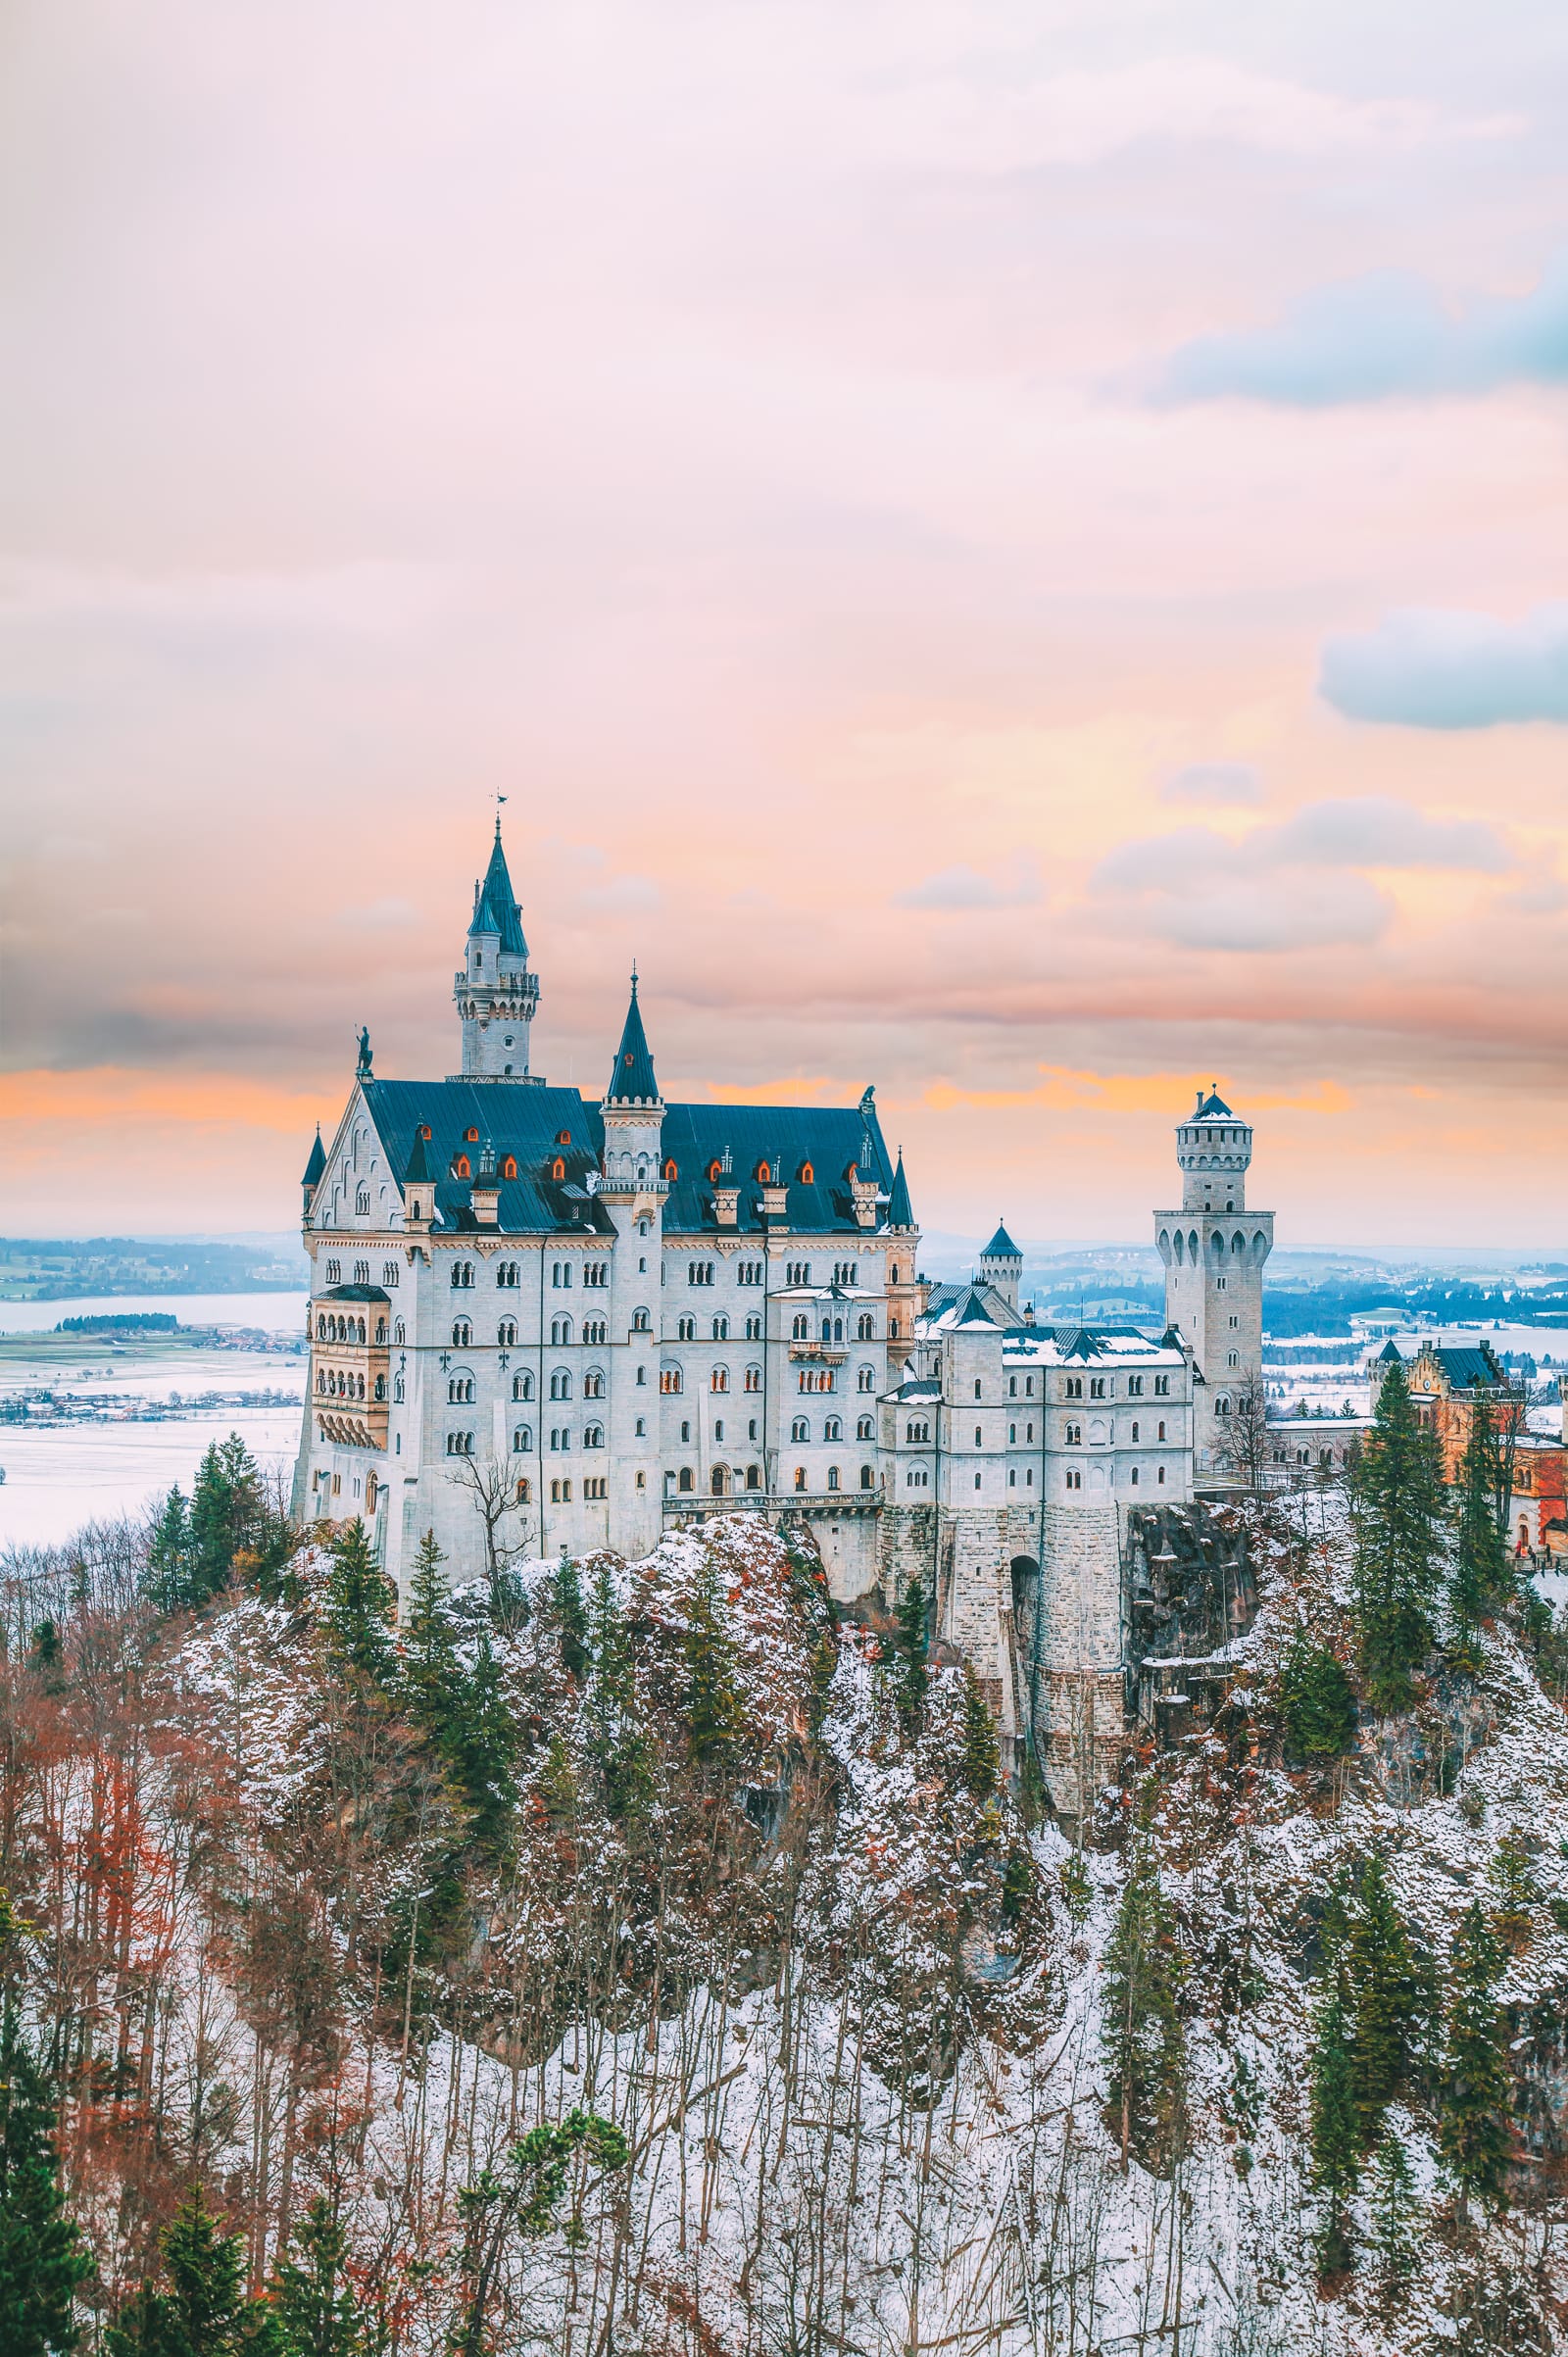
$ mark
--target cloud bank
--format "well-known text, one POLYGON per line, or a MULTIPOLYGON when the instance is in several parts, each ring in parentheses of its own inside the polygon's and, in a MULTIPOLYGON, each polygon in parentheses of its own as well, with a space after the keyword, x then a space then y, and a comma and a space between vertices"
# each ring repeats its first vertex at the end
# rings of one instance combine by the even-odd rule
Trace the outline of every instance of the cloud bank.
POLYGON ((1179 347, 1159 368, 1152 391, 1156 404, 1173 406, 1232 398, 1307 410, 1405 397, 1486 393, 1511 383, 1568 383, 1568 259, 1558 259, 1524 297, 1478 299, 1460 311, 1446 306, 1429 281, 1411 270, 1382 270, 1309 291, 1271 326, 1202 335, 1179 347))
POLYGON ((1330 638, 1323 651, 1319 688, 1326 701, 1349 718, 1447 730, 1477 729, 1510 722, 1568 721, 1568 601, 1542 606, 1513 623, 1480 613, 1415 609, 1393 612, 1372 631, 1330 638))

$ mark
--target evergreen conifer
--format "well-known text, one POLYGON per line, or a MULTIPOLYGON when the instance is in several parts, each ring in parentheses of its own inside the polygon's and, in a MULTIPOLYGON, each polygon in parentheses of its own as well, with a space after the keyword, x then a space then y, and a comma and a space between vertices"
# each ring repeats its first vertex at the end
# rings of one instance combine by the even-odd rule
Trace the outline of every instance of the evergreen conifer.
POLYGON ((1406 1708, 1414 1695, 1409 1673, 1431 1647, 1430 1610, 1438 1576, 1437 1532, 1445 1511, 1442 1478, 1435 1439, 1416 1419, 1403 1364, 1390 1365, 1379 1395, 1373 1430, 1354 1469, 1350 1485, 1353 1521, 1353 1597, 1363 1676, 1373 1703, 1384 1712, 1406 1708))
POLYGON ((1281 1707, 1287 1745, 1293 1757, 1319 1764, 1344 1754, 1354 1738, 1356 1719, 1354 1697, 1344 1668, 1329 1645, 1313 1643, 1303 1628, 1298 1631, 1281 1667, 1281 1707))
POLYGON ((650 1749, 638 1719, 634 1651, 630 1625, 617 1599, 612 1566, 601 1558, 586 1608, 586 1641, 591 1659, 583 1723, 588 1749, 602 1786, 606 1809, 611 1817, 628 1824, 645 1817, 651 1805, 655 1784, 650 1749))
POLYGON ((0 2350, 8 2357, 47 2357, 75 2349, 79 2339, 72 2319, 76 2287, 91 2272, 91 2262, 63 2201, 54 2135, 56 2114, 48 2083, 23 2038, 15 2006, 8 2003, 0 2017, 0 2350))
POLYGON ((1524 1840, 1517 1829, 1510 1829, 1498 1841, 1489 1868, 1489 1880, 1497 1897, 1492 1913, 1492 1927, 1500 1942, 1512 1953, 1523 1954, 1532 1944, 1535 1932, 1535 1911, 1542 1903, 1543 1894, 1524 1840))
POLYGON ((1133 1858, 1105 1957, 1102 2048, 1110 2084, 1109 2121, 1120 2140, 1124 2167, 1130 2152, 1152 2166, 1169 2166, 1185 2142, 1185 2042, 1180 2008, 1186 1966, 1178 1944, 1174 1914, 1161 1889, 1156 1863, 1146 1845, 1133 1858))
POLYGON ((1312 2183, 1325 2203, 1317 2240, 1317 2260, 1321 2277, 1330 2282, 1347 2272, 1352 2258, 1348 2202, 1357 2184, 1360 2127, 1353 2095, 1351 2051, 1349 2045, 1348 1978, 1343 1957, 1334 1959, 1329 1993, 1315 2016, 1311 2091, 1312 2183))
POLYGON ((897 1635, 895 1660, 895 1688, 900 1719, 906 1738, 917 1735, 923 1715, 929 1682, 928 1657, 927 1603, 923 1584, 916 1574, 906 1585, 897 1606, 897 1635))
POLYGON ((291 2254, 278 2264, 271 2286, 272 2307, 288 2357, 370 2357, 379 2339, 373 2321, 361 2304, 346 2269, 346 2239, 326 2198, 318 2194, 293 2234, 291 2254))
POLYGON ((239 1552, 254 1548, 263 1532, 266 1516, 260 1470, 240 1436, 232 1433, 224 1442, 210 1444, 197 1474, 189 1513, 189 1601, 197 1606, 228 1585, 239 1552))
POLYGON ((193 1601, 191 1583, 191 1537, 189 1517, 182 1493, 176 1484, 169 1493, 150 1537, 143 1590, 158 1611, 169 1614, 184 1608, 193 1601))
POLYGON ((516 1732, 505 1695, 500 1667, 487 1635, 480 1635, 472 1671, 460 1684, 442 1743, 472 1813, 472 1839, 492 1855, 503 1847, 517 1788, 514 1768, 517 1743, 516 1732))
POLYGON ((1491 1992, 1503 1968, 1503 1952, 1478 1901, 1472 1901, 1461 1919, 1452 1942, 1444 2060, 1439 2106, 1439 2145, 1458 2193, 1462 2219, 1472 2198, 1492 2208, 1503 2205, 1511 2144, 1511 2096, 1504 2019, 1491 1992))
POLYGON ((1350 2044, 1351 2095, 1360 2129, 1361 2149, 1368 2150, 1380 2132, 1388 2104, 1408 2086, 1414 2060, 1420 2050, 1427 2011, 1426 1986, 1404 1923, 1397 1908, 1381 1855, 1374 1852, 1366 1861, 1357 1886, 1347 1953, 1352 2019, 1350 2044))
POLYGON ((563 1665, 574 1682, 581 1681, 589 1667, 590 1656, 587 1645, 587 1620, 577 1564, 564 1552, 556 1565, 552 1580, 552 1596, 559 1628, 563 1665))
POLYGON ((1377 2262, 1378 2292, 1386 2310, 1392 2307, 1408 2283, 1416 2260, 1415 2215, 1417 2206, 1413 2177, 1403 2142, 1387 2129, 1374 2153, 1371 2193, 1372 2246, 1377 2262))
POLYGON ((404 1704, 411 1718, 428 1734, 438 1739, 451 1720, 462 1673, 456 1639, 445 1606, 448 1592, 442 1570, 445 1558, 432 1530, 428 1530, 416 1548, 410 1579, 407 1612, 403 1622, 402 1681, 404 1704))
POLYGON ((145 2286, 126 2305, 107 2336, 108 2357, 285 2357, 285 2347, 274 2317, 265 2303, 248 2298, 243 2289, 244 2260, 241 2234, 223 2233, 208 2209, 199 2186, 180 2206, 162 2238, 162 2284, 145 2286))
POLYGON ((1457 1538, 1450 1591, 1456 1658, 1473 1669, 1480 1666, 1480 1624, 1494 1615, 1512 1589, 1505 1544, 1498 1523, 1494 1496, 1496 1477, 1496 1436, 1489 1403, 1482 1398, 1475 1402, 1469 1437, 1461 1465, 1457 1538))
POLYGON ((964 1663, 960 1697, 958 1786, 995 1813, 1001 1775, 1000 1752, 995 1720, 983 1690, 970 1664, 964 1663))
POLYGON ((331 1545, 332 1565, 322 1611, 322 1622, 330 1648, 341 1662, 377 1687, 390 1686, 397 1665, 390 1624, 396 1596, 376 1561, 362 1518, 357 1516, 338 1533, 331 1545))

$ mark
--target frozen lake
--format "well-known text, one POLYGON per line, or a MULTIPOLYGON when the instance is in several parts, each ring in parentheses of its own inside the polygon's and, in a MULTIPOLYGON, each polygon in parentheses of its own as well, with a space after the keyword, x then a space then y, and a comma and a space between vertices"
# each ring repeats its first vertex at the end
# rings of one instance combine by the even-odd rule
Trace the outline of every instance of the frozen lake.
MULTIPOLYGON (((43 1426, 0 1424, 0 1543, 59 1543, 87 1520, 139 1512, 176 1482, 187 1495, 208 1443, 237 1430, 265 1468, 291 1468, 299 1438, 299 1405, 217 1405, 156 1422, 76 1421, 43 1426)), ((26 1350, 9 1351, 0 1372, 0 1394, 48 1388, 58 1399, 89 1394, 128 1404, 200 1395, 273 1392, 302 1402, 306 1363, 303 1356, 206 1348, 156 1354, 130 1339, 122 1353, 111 1353, 102 1337, 82 1336, 62 1360, 57 1338, 34 1360, 26 1350)), ((304 1334, 304 1292, 76 1300, 0 1304, 0 1329, 12 1336, 49 1336, 65 1316, 167 1312, 185 1326, 229 1326, 291 1336, 304 1334)))

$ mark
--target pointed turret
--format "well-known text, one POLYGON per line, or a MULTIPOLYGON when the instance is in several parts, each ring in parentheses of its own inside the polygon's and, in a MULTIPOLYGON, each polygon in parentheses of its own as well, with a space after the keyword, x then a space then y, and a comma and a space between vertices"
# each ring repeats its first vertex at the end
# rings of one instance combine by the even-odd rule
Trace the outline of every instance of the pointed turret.
POLYGON ((1004 1223, 1000 1220, 995 1233, 980 1256, 978 1272, 982 1283, 992 1286, 1006 1300, 1010 1307, 1016 1310, 1023 1267, 1023 1256, 1005 1229, 1004 1223))
POLYGON ((302 1182, 304 1204, 304 1216, 309 1219, 316 1191, 325 1170, 325 1156, 318 1124, 302 1182))
POLYGON ((606 1097, 606 1103, 636 1104, 654 1104, 660 1102, 658 1083, 639 1005, 636 970, 631 975, 630 998, 621 1037, 606 1097))
POLYGON ((901 1147, 899 1154, 888 1207, 888 1227, 898 1229, 911 1229, 915 1227, 901 1147))
POLYGON ((425 1152, 425 1139, 422 1125, 416 1129, 403 1180, 405 1226, 411 1229, 428 1229, 434 1217, 434 1182, 425 1152))
POLYGON ((455 976, 455 998, 462 1024, 463 1079, 523 1081, 529 1078, 529 1028, 539 998, 538 978, 527 967, 527 947, 504 851, 498 815, 487 870, 474 887, 473 910, 466 941, 464 969, 455 976))

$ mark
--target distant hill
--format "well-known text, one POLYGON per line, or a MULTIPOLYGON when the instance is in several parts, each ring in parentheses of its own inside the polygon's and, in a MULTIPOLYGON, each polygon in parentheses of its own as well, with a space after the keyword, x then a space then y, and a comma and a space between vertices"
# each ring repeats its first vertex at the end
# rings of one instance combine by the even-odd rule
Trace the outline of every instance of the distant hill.
POLYGON ((294 1237, 285 1234, 220 1238, 106 1238, 48 1240, 0 1238, 0 1301, 61 1300, 121 1295, 206 1294, 303 1290, 308 1284, 308 1264, 294 1237))

